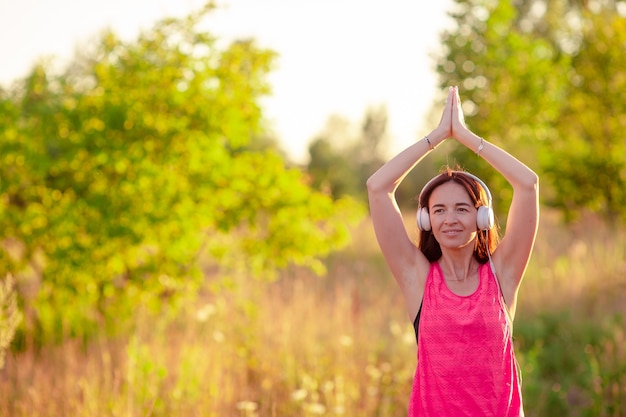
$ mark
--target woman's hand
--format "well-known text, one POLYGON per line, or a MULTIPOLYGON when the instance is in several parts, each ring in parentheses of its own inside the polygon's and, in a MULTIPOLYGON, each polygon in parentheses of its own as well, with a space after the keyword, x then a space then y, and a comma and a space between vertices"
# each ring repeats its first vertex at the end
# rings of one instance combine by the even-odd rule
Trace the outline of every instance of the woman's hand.
POLYGON ((452 114, 451 117, 451 137, 458 138, 459 134, 467 129, 464 118, 464 114, 462 108, 460 97, 458 92, 458 88, 457 86, 451 87, 453 96, 452 114))
POLYGON ((455 95, 455 91, 454 87, 450 87, 449 91, 439 124, 436 129, 444 139, 451 137, 453 132, 452 128, 453 114, 452 112, 453 108, 453 104, 456 99, 455 95))

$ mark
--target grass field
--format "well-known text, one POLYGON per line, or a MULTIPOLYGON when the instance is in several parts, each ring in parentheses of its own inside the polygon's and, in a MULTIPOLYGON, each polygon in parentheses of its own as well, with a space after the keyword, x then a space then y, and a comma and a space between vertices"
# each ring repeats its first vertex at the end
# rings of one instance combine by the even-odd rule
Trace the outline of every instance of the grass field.
MULTIPOLYGON (((134 330, 115 339, 103 338, 85 343, 73 339, 57 346, 9 354, 7 368, 0 372, 0 416, 182 416, 405 416, 415 364, 415 337, 400 294, 378 250, 370 224, 366 222, 355 229, 351 246, 327 260, 329 274, 321 279, 302 269, 285 271, 280 280, 269 284, 253 281, 243 276, 234 277, 228 286, 188 304, 183 314, 154 320, 138 311, 134 330)), ((626 416, 626 338, 624 329, 626 282, 626 234, 590 220, 565 229, 548 213, 543 213, 541 228, 533 258, 522 287, 515 326, 515 342, 524 378, 523 386, 527 416, 626 416)), ((221 277, 207 277, 214 283, 221 277)))

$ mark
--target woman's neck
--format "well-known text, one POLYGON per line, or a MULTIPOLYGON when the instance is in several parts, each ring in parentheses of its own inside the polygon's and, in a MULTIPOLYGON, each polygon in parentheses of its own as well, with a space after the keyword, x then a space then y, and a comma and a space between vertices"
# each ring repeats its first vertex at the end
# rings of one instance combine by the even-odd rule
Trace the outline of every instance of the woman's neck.
POLYGON ((475 257, 474 258, 473 248, 470 250, 443 251, 439 263, 443 270, 445 279, 451 281, 466 282, 477 272, 479 264, 475 257))

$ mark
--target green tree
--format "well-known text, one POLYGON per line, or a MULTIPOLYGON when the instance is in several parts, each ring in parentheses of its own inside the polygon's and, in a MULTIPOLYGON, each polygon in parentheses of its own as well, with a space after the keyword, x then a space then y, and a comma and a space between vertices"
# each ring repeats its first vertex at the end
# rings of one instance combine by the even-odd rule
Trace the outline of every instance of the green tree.
MULTIPOLYGON (((566 78, 563 74, 568 67, 569 57, 559 53, 551 43, 541 37, 534 37, 515 26, 519 14, 511 2, 500 2, 462 1, 454 15, 459 27, 443 35, 445 53, 440 60, 438 66, 442 86, 459 84, 468 124, 475 132, 489 141, 499 144, 539 172, 538 156, 542 151, 544 141, 549 141, 555 136, 554 121, 559 112, 559 106, 555 104, 564 94, 566 78)), ((500 176, 486 164, 482 163, 472 152, 464 147, 456 147, 451 151, 452 159, 458 161, 463 167, 483 178, 497 194, 495 208, 500 214, 501 223, 510 203, 511 191, 500 176)))
POLYGON ((290 264, 303 265, 323 273, 322 257, 347 240, 346 220, 359 213, 358 206, 348 200, 334 201, 309 187, 301 171, 287 167, 276 151, 256 149, 252 141, 264 134, 259 98, 271 92, 265 76, 271 69, 275 53, 257 47, 254 41, 237 41, 221 49, 213 36, 198 29, 201 18, 211 11, 210 7, 183 19, 166 19, 131 42, 124 42, 108 31, 93 48, 74 60, 65 72, 55 75, 39 64, 16 90, 2 92, 0 123, 0 227, 2 240, 24 250, 1 250, 0 276, 11 272, 19 279, 28 265, 40 264, 36 309, 45 337, 90 333, 96 324, 116 323, 142 304, 156 310, 175 301, 172 295, 197 290, 204 282, 203 268, 211 263, 224 275, 238 268, 259 276, 290 264))
POLYGON ((309 161, 307 169, 312 178, 312 182, 314 187, 332 195, 336 199, 345 196, 353 196, 366 203, 367 197, 365 187, 366 179, 384 162, 385 158, 382 151, 388 138, 386 133, 388 117, 385 106, 367 108, 360 128, 356 128, 347 120, 338 116, 331 116, 322 132, 312 141, 309 147, 309 161))
POLYGON ((551 156, 541 158, 545 172, 551 179, 554 191, 549 203, 564 210, 568 218, 575 218, 583 208, 600 213, 612 223, 626 222, 626 188, 626 152, 626 106, 621 93, 626 90, 626 59, 623 52, 626 41, 626 18, 610 10, 602 10, 596 13, 586 11, 583 15, 582 40, 577 53, 573 58, 572 67, 568 73, 569 87, 562 104, 562 111, 558 121, 559 140, 554 141, 551 156))
POLYGON ((309 161, 306 169, 311 178, 311 185, 315 188, 336 199, 349 195, 354 195, 359 186, 355 170, 355 164, 349 154, 349 150, 354 142, 354 136, 353 127, 349 121, 339 116, 330 116, 325 127, 309 145, 308 149, 309 155, 309 161))
MULTIPOLYGON (((590 2, 570 1, 522 2, 458 0, 452 15, 458 26, 443 35, 444 52, 439 60, 438 67, 442 88, 453 83, 461 86, 468 123, 478 134, 505 147, 540 173, 542 180, 543 201, 560 208, 569 219, 584 209, 591 209, 609 218, 615 217, 609 208, 624 207, 624 196, 617 190, 624 181, 624 159, 613 150, 624 147, 624 137, 614 133, 623 123, 624 105, 614 102, 607 89, 598 92, 598 85, 621 86, 623 59, 620 52, 623 48, 623 17, 617 13, 619 2, 610 1, 590 2), (613 135, 605 138, 602 147, 593 145, 601 140, 582 135, 583 120, 591 114, 597 115, 592 123, 607 127, 596 130, 613 135), (592 52, 598 39, 610 58, 592 52), (603 176, 602 188, 611 192, 598 192, 597 176, 603 176), (595 84, 595 91, 584 87, 595 84), (579 103, 585 103, 585 115, 579 103)), ((451 155, 468 169, 475 172, 500 191, 496 208, 505 213, 512 196, 503 179, 464 148, 458 147, 451 155)))

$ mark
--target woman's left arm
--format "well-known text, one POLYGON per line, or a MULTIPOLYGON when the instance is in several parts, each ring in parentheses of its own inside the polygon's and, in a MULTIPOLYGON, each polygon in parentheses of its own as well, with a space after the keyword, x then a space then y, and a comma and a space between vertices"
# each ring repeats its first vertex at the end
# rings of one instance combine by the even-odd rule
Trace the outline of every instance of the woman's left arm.
POLYGON ((538 183, 538 177, 535 172, 513 156, 497 146, 476 135, 466 127, 457 88, 456 89, 456 99, 453 104, 452 129, 452 137, 482 157, 510 183, 514 192, 507 219, 505 235, 493 255, 493 260, 509 306, 514 306, 518 288, 528 264, 537 233, 539 216, 538 183))

